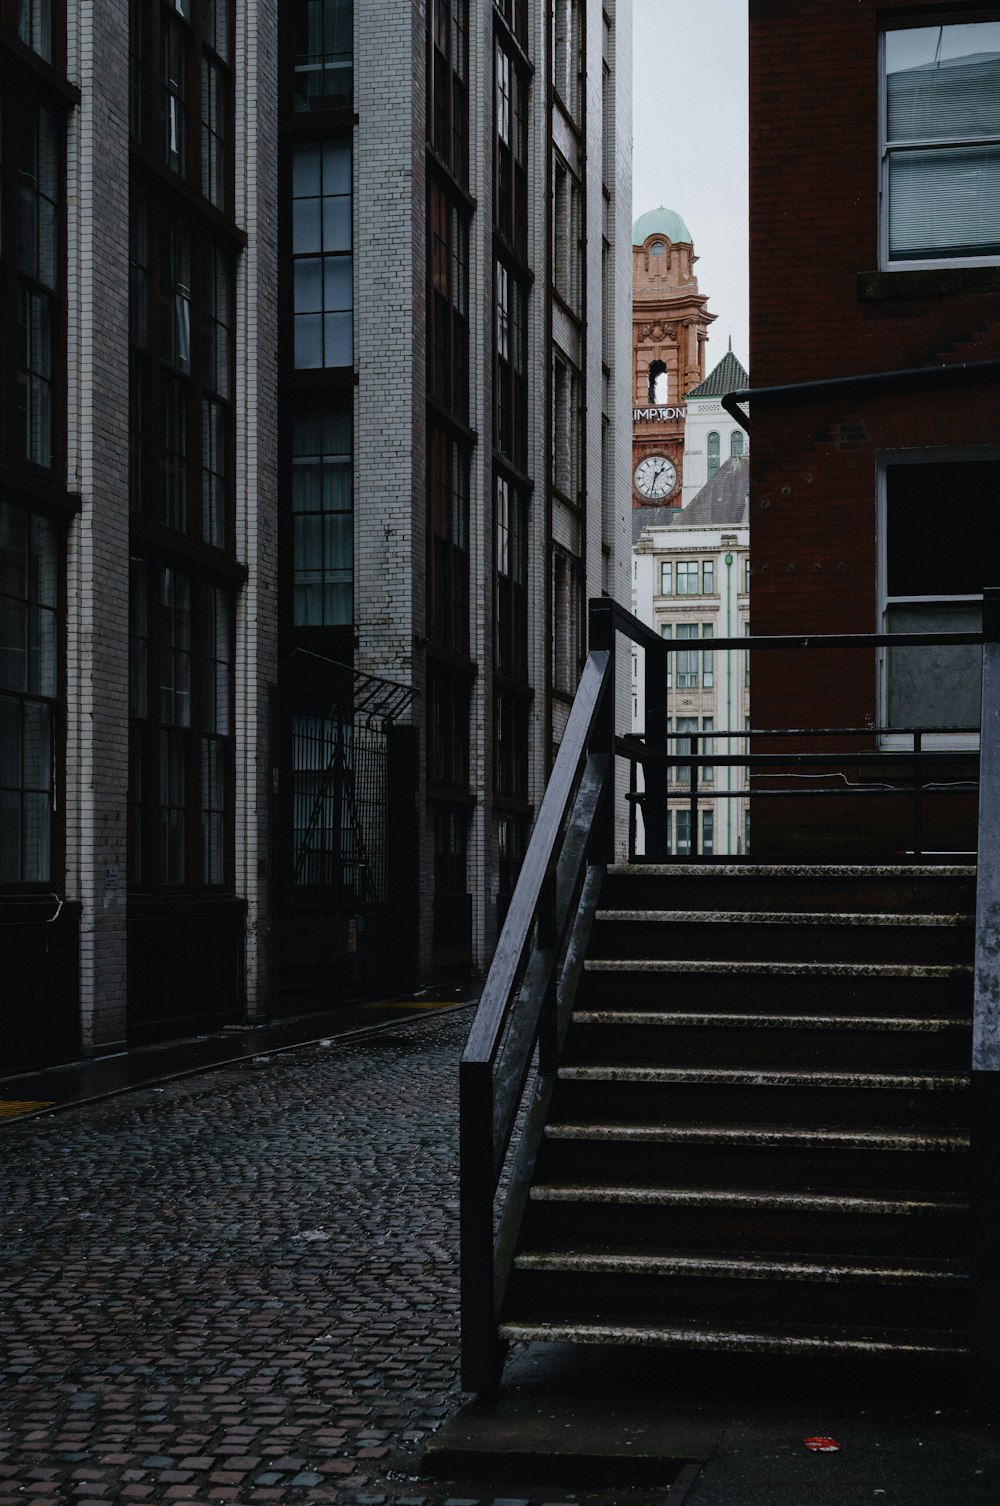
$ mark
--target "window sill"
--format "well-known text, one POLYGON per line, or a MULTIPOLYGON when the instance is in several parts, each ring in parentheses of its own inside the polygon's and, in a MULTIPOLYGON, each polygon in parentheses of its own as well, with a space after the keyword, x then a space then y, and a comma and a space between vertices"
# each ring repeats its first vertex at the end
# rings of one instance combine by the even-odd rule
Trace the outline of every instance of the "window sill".
POLYGON ((943 266, 938 268, 858 272, 857 277, 858 299, 860 303, 925 299, 976 293, 1000 292, 1000 266, 965 268, 943 266))

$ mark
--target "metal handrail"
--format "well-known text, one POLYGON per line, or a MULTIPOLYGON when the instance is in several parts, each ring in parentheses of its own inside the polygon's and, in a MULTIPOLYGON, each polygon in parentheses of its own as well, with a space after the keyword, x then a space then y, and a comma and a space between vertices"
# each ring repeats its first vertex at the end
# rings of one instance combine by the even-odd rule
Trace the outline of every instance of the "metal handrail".
POLYGON ((600 651, 589 654, 488 974, 460 1067, 462 1376, 466 1390, 491 1391, 498 1377, 504 1351, 497 1337, 497 1315, 512 1264, 514 1242, 553 1084, 559 1051, 599 890, 599 871, 588 867, 612 763, 613 656, 600 651), (536 1049, 537 1072, 518 1149, 498 1218, 497 1194, 536 1049))

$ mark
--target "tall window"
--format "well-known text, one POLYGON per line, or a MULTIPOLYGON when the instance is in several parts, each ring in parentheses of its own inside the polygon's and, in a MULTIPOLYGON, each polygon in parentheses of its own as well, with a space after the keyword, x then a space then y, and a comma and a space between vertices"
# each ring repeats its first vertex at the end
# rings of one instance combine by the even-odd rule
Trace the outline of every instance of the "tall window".
POLYGON ((430 429, 430 487, 431 521, 430 568, 431 636, 435 644, 466 656, 469 649, 469 559, 468 546, 469 458, 462 446, 433 424, 430 429))
MULTIPOLYGON (((697 650, 693 648, 676 651, 674 656, 676 663, 676 683, 678 689, 690 689, 697 688, 699 680, 699 655, 697 650)), ((675 629, 675 638, 679 641, 696 641, 698 637, 698 623, 678 623, 675 629)))
POLYGON ((552 205, 553 263, 553 286, 558 296, 576 317, 581 316, 583 280, 582 205, 583 196, 580 181, 558 154, 553 158, 553 200, 552 205))
POLYGON ((52 881, 53 847, 55 728, 58 705, 58 591, 60 551, 56 525, 19 507, 0 502, 0 884, 43 884, 52 881))
POLYGON ((527 252, 527 141, 529 79, 522 63, 505 39, 498 39, 496 46, 496 155, 494 227, 519 257, 524 258, 527 252))
POLYGON ((582 614, 579 560, 555 548, 552 555, 552 682, 553 690, 569 695, 575 691, 581 663, 581 628, 582 614))
POLYGON ((527 365, 527 286, 517 271, 498 259, 495 268, 495 395, 495 447, 523 470, 527 464, 527 428, 528 406, 527 365))
POLYGON ((350 366, 353 360, 353 277, 351 207, 351 149, 349 141, 325 141, 294 146, 292 154, 292 218, 294 365, 299 369, 350 366))
POLYGON ((130 492, 132 509, 177 532, 222 549, 228 548, 232 529, 232 357, 233 271, 229 255, 172 214, 152 206, 141 194, 133 195, 131 266, 130 492))
POLYGON ((581 84, 583 68, 582 43, 582 0, 555 0, 553 20, 553 84, 565 108, 574 119, 579 120, 581 97, 581 84))
POLYGON ((495 509, 495 559, 497 582, 496 668, 499 673, 514 679, 524 679, 527 674, 527 502, 520 489, 502 475, 496 478, 495 509))
POLYGON ((214 206, 224 212, 230 203, 232 186, 231 159, 233 95, 232 57, 233 41, 232 0, 134 0, 130 7, 130 125, 133 137, 155 153, 157 158, 214 206))
POLYGON ((707 438, 707 469, 708 479, 712 478, 720 467, 721 462, 720 449, 720 434, 716 431, 711 431, 707 438))
POLYGON ((553 357, 552 394, 552 485, 568 500, 578 505, 581 478, 582 406, 582 381, 579 371, 557 351, 553 357))
POLYGON ((429 312, 431 326, 428 339, 429 381, 431 395, 461 419, 468 417, 468 275, 469 241, 468 211, 451 200, 441 184, 432 178, 429 190, 430 226, 431 292, 429 312))
POLYGON ((6 457, 51 471, 55 460, 59 408, 54 389, 63 365, 63 254, 62 249, 63 171, 63 126, 58 114, 12 87, 0 96, 0 217, 0 317, 10 335, 0 341, 0 390, 3 394, 0 445, 6 457))
POLYGON ((890 28, 883 35, 882 152, 883 194, 882 256, 884 265, 995 262, 1000 256, 1000 20, 890 28))
POLYGON ((347 625, 353 621, 353 523, 352 426, 350 405, 345 402, 299 412, 292 419, 293 623, 298 627, 347 625))
POLYGON ((731 432, 730 439, 730 457, 741 457, 744 453, 744 435, 741 430, 737 429, 731 432))
POLYGON ((468 181, 468 0, 430 0, 431 26, 432 30, 431 63, 430 140, 441 161, 462 185, 468 181))
POLYGON ((232 734, 233 600, 228 590, 194 579, 190 572, 137 559, 133 562, 131 588, 129 854, 130 884, 144 891, 224 890, 231 887, 233 814, 232 734))
POLYGON ((294 108, 298 111, 343 108, 351 104, 353 93, 353 0, 296 0, 294 17, 293 70, 294 108))

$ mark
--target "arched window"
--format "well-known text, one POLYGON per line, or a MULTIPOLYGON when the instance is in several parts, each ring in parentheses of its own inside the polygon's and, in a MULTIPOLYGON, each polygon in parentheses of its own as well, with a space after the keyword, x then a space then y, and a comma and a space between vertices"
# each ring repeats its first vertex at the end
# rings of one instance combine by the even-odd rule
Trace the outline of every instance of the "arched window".
POLYGON ((737 429, 732 431, 730 438, 730 454, 733 458, 744 454, 744 437, 743 432, 737 429))
POLYGON ((711 479, 720 467, 720 436, 717 431, 713 431, 708 434, 707 441, 707 463, 708 479, 711 479))
POLYGON ((648 377, 648 396, 650 404, 665 405, 668 401, 668 380, 666 364, 661 360, 657 360, 650 363, 648 377))
POLYGON ((650 246, 650 254, 655 257, 659 257, 665 255, 665 246, 663 242, 657 241, 650 246))

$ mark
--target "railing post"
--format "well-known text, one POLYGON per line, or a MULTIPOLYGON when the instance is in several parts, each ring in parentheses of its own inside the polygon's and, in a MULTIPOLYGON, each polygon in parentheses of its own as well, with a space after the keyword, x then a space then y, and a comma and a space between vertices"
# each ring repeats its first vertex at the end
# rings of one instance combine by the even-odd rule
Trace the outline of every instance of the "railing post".
POLYGON ((1000 825, 1000 588, 986 588, 983 603, 983 645, 972 1062, 972 1195, 973 1241, 970 1336, 974 1372, 971 1392, 979 1406, 994 1417, 1000 1409, 1000 844, 996 838, 1000 825))
POLYGON ((913 733, 914 752, 913 773, 913 850, 915 859, 922 857, 923 841, 923 823, 922 784, 923 774, 922 757, 922 730, 918 728, 913 733))
POLYGON ((667 700, 666 693, 668 644, 658 652, 651 647, 645 649, 645 743, 647 752, 653 755, 652 761, 644 764, 644 798, 645 856, 647 862, 660 863, 667 857, 668 770, 664 760, 667 753, 667 700))
POLYGON ((594 733, 589 752, 609 756, 611 763, 611 795, 603 802, 595 820, 591 848, 591 860, 597 863, 611 863, 614 857, 615 813, 615 769, 614 746, 616 727, 616 636, 614 620, 614 604, 610 598, 591 598, 589 605, 588 635, 591 653, 605 650, 610 654, 603 701, 598 712, 594 733))
POLYGON ((460 1069, 460 1189, 462 1382, 464 1389, 488 1394, 495 1388, 499 1366, 496 1328, 494 1262, 493 1076, 489 1063, 463 1063, 460 1069))

